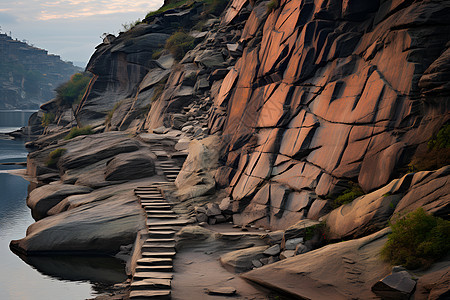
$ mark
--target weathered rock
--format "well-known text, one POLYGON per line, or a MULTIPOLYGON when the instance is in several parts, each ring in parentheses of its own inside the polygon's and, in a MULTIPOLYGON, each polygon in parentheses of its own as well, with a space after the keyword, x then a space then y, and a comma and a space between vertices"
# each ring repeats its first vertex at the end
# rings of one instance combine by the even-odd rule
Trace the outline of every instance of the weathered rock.
POLYGON ((294 250, 285 250, 280 253, 280 259, 285 259, 291 257, 292 257, 296 254, 294 250))
POLYGON ((256 282, 264 286, 275 286, 280 290, 294 297, 313 299, 346 299, 350 297, 367 298, 373 298, 374 294, 370 291, 371 286, 381 278, 389 273, 390 268, 388 264, 381 261, 378 254, 387 239, 386 235, 389 231, 385 230, 361 239, 332 244, 304 254, 285 259, 273 264, 269 264, 241 275, 246 279, 256 282))
POLYGON ((280 244, 282 241, 284 235, 284 231, 280 230, 272 232, 271 232, 267 234, 264 238, 265 241, 270 245, 276 244, 280 244))
POLYGON ((257 247, 253 247, 245 249, 234 251, 221 256, 220 261, 223 266, 230 271, 238 273, 244 272, 252 269, 253 265, 252 264, 252 260, 257 260, 264 257, 263 252, 269 247, 265 246, 259 246, 257 247))
POLYGON ((263 252, 264 254, 270 256, 274 256, 278 255, 281 251, 280 245, 278 244, 276 244, 272 246, 267 249, 263 252))
POLYGON ((83 167, 97 162, 98 161, 114 156, 120 153, 132 152, 138 150, 140 146, 138 142, 129 138, 126 134, 115 132, 110 132, 93 135, 83 136, 75 138, 66 145, 67 150, 60 159, 59 163, 64 170, 83 167))
POLYGON ((114 180, 129 180, 143 178, 153 176, 155 173, 154 157, 151 156, 149 151, 138 151, 130 153, 124 153, 116 155, 113 159, 108 162, 106 166, 105 179, 109 181, 114 180))
POLYGON ((30 193, 27 199, 27 205, 31 208, 34 219, 41 219, 47 216, 49 210, 60 202, 65 198, 71 195, 82 194, 86 194, 92 191, 92 189, 88 187, 71 185, 67 184, 63 184, 55 182, 35 189, 30 193))
POLYGON ((295 250, 298 244, 302 243, 303 242, 303 238, 293 238, 295 239, 290 239, 286 240, 284 245, 284 249, 289 250, 295 250))
POLYGON ((194 62, 205 67, 212 68, 224 67, 224 61, 223 57, 221 53, 218 53, 212 50, 204 50, 199 56, 195 57, 194 62))
POLYGON ((196 218, 198 222, 207 222, 208 220, 208 216, 204 213, 197 213, 196 218))
POLYGON ((258 268, 263 266, 263 264, 259 261, 261 260, 255 260, 257 259, 253 260, 252 259, 252 263, 253 267, 258 268))
POLYGON ((232 214, 232 206, 231 199, 229 197, 225 197, 227 198, 222 199, 221 204, 220 202, 219 207, 222 212, 223 213, 232 214))
POLYGON ((320 224, 320 222, 312 220, 304 219, 306 220, 301 220, 287 229, 286 230, 284 234, 283 239, 285 241, 296 238, 304 238, 305 236, 306 230, 307 230, 316 226, 320 224))
POLYGON ((302 254, 308 252, 309 250, 305 245, 300 243, 300 244, 297 245, 295 249, 295 255, 302 254))
POLYGON ((422 300, 423 299, 445 299, 450 293, 450 266, 448 260, 446 262, 440 263, 435 264, 426 274, 420 277, 417 283, 416 290, 414 294, 414 299, 422 300))
POLYGON ((189 150, 189 154, 185 161, 181 170, 175 182, 178 188, 176 193, 182 200, 201 196, 211 192, 215 189, 214 172, 218 162, 218 148, 217 150, 218 141, 216 137, 212 137, 197 141, 195 140, 190 143, 189 150))
POLYGON ((208 203, 207 205, 207 209, 206 214, 208 217, 220 215, 221 213, 221 211, 218 204, 216 203, 208 203))
POLYGON ((406 271, 401 271, 399 272, 395 272, 385 277, 373 285, 371 289, 375 294, 383 299, 409 299, 417 283, 412 279, 410 274, 406 271))
POLYGON ((328 215, 325 218, 330 231, 330 238, 359 237, 378 230, 385 227, 393 214, 397 213, 405 213, 410 212, 421 206, 426 210, 438 215, 444 215, 448 213, 449 207, 449 202, 444 195, 448 195, 449 191, 448 183, 449 177, 448 173, 450 168, 444 167, 439 170, 431 172, 421 172, 408 174, 401 178, 393 181, 380 189, 356 199, 352 202, 334 210, 328 215))
POLYGON ((141 229, 145 228, 145 222, 146 218, 141 208, 133 198, 131 201, 129 197, 113 200, 103 200, 92 202, 58 214, 43 219, 33 224, 28 228, 26 237, 20 240, 11 242, 11 247, 20 252, 28 254, 39 253, 68 252, 105 253, 114 253, 118 252, 121 245, 134 243, 136 233, 141 229))
POLYGON ((232 296, 236 294, 236 289, 232 287, 222 286, 220 287, 211 287, 207 289, 207 293, 211 295, 228 296, 232 296))

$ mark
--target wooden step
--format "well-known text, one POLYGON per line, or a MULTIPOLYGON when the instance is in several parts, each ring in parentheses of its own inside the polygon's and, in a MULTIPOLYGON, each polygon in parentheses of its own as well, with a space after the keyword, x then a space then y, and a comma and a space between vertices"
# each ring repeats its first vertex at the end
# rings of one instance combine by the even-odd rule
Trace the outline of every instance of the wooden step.
POLYGON ((174 220, 160 220, 162 221, 147 220, 147 226, 155 226, 159 225, 164 226, 183 226, 191 223, 190 220, 178 219, 174 220))
POLYGON ((173 264, 173 262, 172 258, 142 258, 136 261, 138 265, 147 266, 169 266, 173 264))
POLYGON ((156 279, 173 279, 173 273, 167 272, 135 272, 135 273, 133 276, 133 280, 156 279))
POLYGON ((136 299, 134 300, 143 299, 161 299, 159 300, 167 299, 171 299, 171 291, 169 290, 134 290, 130 292, 130 299, 136 299))
POLYGON ((142 196, 138 196, 141 200, 150 201, 150 200, 154 200, 165 201, 166 199, 164 197, 160 196, 144 196, 140 195, 142 196))
POLYGON ((142 206, 144 207, 144 208, 147 212, 152 211, 167 211, 174 212, 171 210, 172 206, 166 205, 151 205, 147 204, 142 206))
POLYGON ((170 242, 174 243, 175 241, 175 239, 173 238, 149 238, 145 240, 145 243, 153 243, 157 242, 155 243, 162 242, 170 242))
POLYGON ((171 287, 171 280, 169 279, 160 279, 154 278, 156 279, 146 279, 135 281, 131 283, 131 290, 143 290, 148 289, 152 290, 161 289, 170 289, 171 287))
POLYGON ((143 258, 171 258, 175 256, 176 254, 176 252, 175 251, 161 252, 144 252, 144 250, 141 254, 143 258))
POLYGON ((168 203, 167 201, 163 200, 141 200, 140 202, 142 205, 153 204, 167 205, 168 203))
POLYGON ((176 231, 169 230, 165 231, 151 230, 149 230, 148 234, 149 238, 170 238, 174 236, 176 232, 176 231))
POLYGON ((177 232, 180 228, 181 230, 181 226, 171 226, 149 225, 148 228, 151 231, 173 231, 177 232))
POLYGON ((168 209, 169 210, 152 210, 146 209, 147 214, 169 214, 167 215, 175 214, 172 210, 168 209))
POLYGON ((164 246, 158 245, 160 246, 143 245, 141 250, 144 252, 151 252, 160 253, 173 252, 175 251, 175 247, 171 247, 171 245, 164 246))
POLYGON ((139 265, 135 267, 136 272, 171 272, 173 271, 173 267, 172 265, 156 266, 143 266, 139 265))
POLYGON ((148 221, 155 221, 150 219, 157 219, 155 220, 164 219, 177 219, 179 216, 176 214, 147 214, 148 218, 148 221))

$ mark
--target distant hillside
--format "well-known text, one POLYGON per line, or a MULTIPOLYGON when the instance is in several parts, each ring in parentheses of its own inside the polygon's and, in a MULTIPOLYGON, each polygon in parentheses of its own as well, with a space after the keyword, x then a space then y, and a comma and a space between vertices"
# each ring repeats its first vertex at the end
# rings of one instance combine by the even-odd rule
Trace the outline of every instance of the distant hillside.
POLYGON ((39 105, 53 98, 55 94, 54 89, 60 84, 68 80, 72 74, 78 72, 82 69, 75 66, 71 63, 62 61, 58 55, 49 55, 47 51, 29 45, 23 42, 16 40, 5 34, 0 34, 0 109, 27 109, 38 108, 39 105))

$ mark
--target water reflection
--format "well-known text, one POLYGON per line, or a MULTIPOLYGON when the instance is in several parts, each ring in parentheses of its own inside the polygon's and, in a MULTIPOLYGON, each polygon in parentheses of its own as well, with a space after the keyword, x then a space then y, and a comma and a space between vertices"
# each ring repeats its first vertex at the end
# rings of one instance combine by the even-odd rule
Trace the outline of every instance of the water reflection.
POLYGON ((22 260, 40 272, 41 274, 50 276, 55 279, 67 281, 86 281, 103 285, 113 285, 113 284, 125 281, 127 277, 124 270, 124 264, 120 261, 111 257, 107 257, 71 256, 30 256, 18 255, 22 260))
MULTIPOLYGON (((41 300, 54 299, 77 300, 91 298, 105 291, 107 287, 115 283, 123 282, 126 278, 124 267, 121 261, 106 257, 88 257, 58 256, 48 257, 40 256, 18 257, 9 250, 9 241, 24 238, 27 227, 33 223, 30 210, 26 205, 27 190, 33 185, 21 177, 8 174, 5 170, 17 169, 17 166, 8 166, 0 165, 0 296, 1 300, 41 300)), ((13 162, 26 161, 27 152, 22 141, 0 140, 0 162, 13 162)))

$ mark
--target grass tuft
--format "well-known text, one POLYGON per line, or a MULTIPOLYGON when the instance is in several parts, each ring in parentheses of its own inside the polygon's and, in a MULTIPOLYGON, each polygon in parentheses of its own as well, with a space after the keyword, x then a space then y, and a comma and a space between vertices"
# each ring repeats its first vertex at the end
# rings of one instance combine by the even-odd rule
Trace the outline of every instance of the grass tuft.
POLYGON ((49 153, 48 158, 45 163, 46 166, 52 168, 56 168, 58 160, 67 150, 64 148, 58 148, 49 153))
POLYGON ((76 127, 72 128, 68 135, 65 138, 64 136, 64 140, 69 140, 78 136, 85 135, 90 135, 94 133, 91 126, 86 126, 80 128, 76 127))

